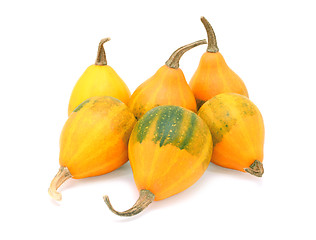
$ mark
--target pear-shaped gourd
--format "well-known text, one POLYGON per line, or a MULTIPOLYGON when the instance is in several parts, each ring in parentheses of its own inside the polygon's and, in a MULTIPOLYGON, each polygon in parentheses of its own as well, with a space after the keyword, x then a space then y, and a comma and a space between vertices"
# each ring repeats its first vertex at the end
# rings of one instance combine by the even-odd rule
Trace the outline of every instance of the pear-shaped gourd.
POLYGON ((237 93, 248 97, 248 92, 246 87, 244 83, 240 77, 228 67, 223 57, 219 51, 215 34, 213 29, 209 22, 203 17, 200 18, 207 32, 208 40, 208 45, 207 52, 202 55, 199 65, 191 80, 189 84, 195 96, 197 103, 198 110, 202 106, 204 102, 221 93, 231 92, 232 93, 237 93))
POLYGON ((179 60, 184 53, 194 47, 202 44, 206 44, 206 40, 200 40, 187 45, 183 46, 176 50, 166 62, 154 75, 139 86, 132 95, 128 103, 129 108, 131 109, 137 119, 143 116, 146 112, 155 107, 162 105, 177 105, 196 112, 196 102, 193 94, 188 84, 182 71, 179 67, 179 60))
POLYGON ((107 63, 105 52, 103 45, 106 42, 110 40, 110 38, 105 38, 100 41, 98 49, 97 58, 94 65, 89 66, 77 82, 72 92, 69 103, 68 110, 68 115, 82 102, 87 99, 91 97, 98 96, 111 96, 118 99, 126 104, 128 101, 131 94, 127 86, 116 72, 107 63))
POLYGON ((136 120, 134 116, 125 104, 112 97, 106 96, 104 97, 93 97, 82 102, 72 113, 69 117, 64 126, 60 138, 60 152, 59 159, 60 167, 59 171, 52 181, 49 190, 49 194, 56 200, 61 200, 62 196, 57 190, 67 179, 72 178, 78 179, 105 174, 118 168, 128 160, 128 140, 136 120))
POLYGON ((264 125, 261 113, 257 107, 246 97, 239 94, 231 93, 222 93, 207 101, 200 109, 198 114, 207 124, 212 134, 214 149, 211 161, 212 162, 220 166, 246 172, 258 177, 262 176, 264 171, 262 162, 263 158, 264 132, 264 125))
POLYGON ((203 174, 209 165, 213 148, 212 137, 208 128, 204 121, 193 112, 178 106, 159 106, 146 113, 136 124, 132 132, 129 142, 129 158, 132 169, 135 182, 140 193, 139 198, 132 208, 123 212, 119 212, 114 210, 107 196, 103 197, 111 211, 120 216, 132 216, 138 214, 148 206, 151 202, 162 200, 178 193, 186 189, 196 182, 203 174))

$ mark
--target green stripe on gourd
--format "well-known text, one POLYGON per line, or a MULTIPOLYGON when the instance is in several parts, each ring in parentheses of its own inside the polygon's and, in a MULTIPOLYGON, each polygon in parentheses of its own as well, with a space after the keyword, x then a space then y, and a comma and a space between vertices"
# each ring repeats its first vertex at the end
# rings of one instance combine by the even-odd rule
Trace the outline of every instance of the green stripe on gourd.
POLYGON ((107 96, 99 96, 101 97, 95 96, 97 97, 92 97, 84 101, 75 108, 73 112, 77 112, 81 110, 87 103, 90 103, 92 105, 96 104, 100 102, 102 102, 103 107, 105 110, 109 110, 111 108, 115 106, 119 106, 123 103, 121 101, 113 97, 107 96), (105 100, 107 101, 104 101, 105 100))
POLYGON ((181 148, 179 149, 185 149, 189 144, 194 134, 194 132, 197 122, 198 119, 196 114, 192 113, 191 116, 190 122, 188 127, 187 130, 188 131, 184 138, 179 147, 181 148))
POLYGON ((90 102, 90 99, 88 99, 84 101, 76 107, 73 111, 74 112, 78 112, 83 106, 89 102, 90 102))
POLYGON ((149 130, 149 128, 152 123, 159 114, 161 110, 161 108, 154 108, 146 113, 137 123, 135 127, 136 130, 137 128, 137 141, 141 143, 145 138, 146 137, 149 130))
POLYGON ((168 144, 172 144, 173 142, 177 142, 179 141, 181 124, 183 119, 183 109, 169 106, 168 107, 164 107, 163 111, 160 114, 157 120, 156 127, 156 131, 153 140, 156 143, 160 141, 160 147, 161 147, 168 144))

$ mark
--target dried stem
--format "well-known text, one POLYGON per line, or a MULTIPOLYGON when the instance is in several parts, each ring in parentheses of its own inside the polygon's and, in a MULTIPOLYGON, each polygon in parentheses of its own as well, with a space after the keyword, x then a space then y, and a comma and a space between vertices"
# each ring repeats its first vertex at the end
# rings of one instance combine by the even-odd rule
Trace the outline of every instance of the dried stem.
POLYGON ((104 196, 103 198, 105 202, 111 211, 117 215, 126 217, 129 216, 133 216, 143 211, 148 205, 154 201, 155 195, 151 192, 148 190, 140 190, 140 194, 138 199, 132 208, 123 212, 119 212, 113 209, 108 196, 104 196))
POLYGON ((217 44, 217 42, 216 38, 215 33, 211 25, 207 20, 205 17, 201 17, 201 20, 206 30, 208 38, 208 46, 207 51, 213 53, 215 53, 219 51, 217 44))
POLYGON ((110 41, 110 38, 104 38, 103 40, 102 38, 99 44, 97 56, 95 63, 95 65, 99 65, 103 66, 107 65, 107 63, 105 51, 103 45, 105 42, 110 41))
POLYGON ((59 201, 63 198, 62 197, 61 193, 57 192, 57 189, 68 179, 72 177, 67 167, 65 167, 61 166, 58 172, 52 181, 48 190, 49 194, 54 200, 59 201))
POLYGON ((193 48, 202 44, 206 44, 207 43, 205 39, 203 39, 183 46, 179 48, 174 52, 173 53, 170 57, 165 63, 168 67, 176 69, 179 68, 179 63, 180 59, 184 53, 193 48))
POLYGON ((262 177, 262 176, 264 172, 264 170, 262 162, 261 162, 257 160, 256 160, 248 167, 250 168, 245 168, 244 170, 249 173, 253 175, 258 177, 262 177))

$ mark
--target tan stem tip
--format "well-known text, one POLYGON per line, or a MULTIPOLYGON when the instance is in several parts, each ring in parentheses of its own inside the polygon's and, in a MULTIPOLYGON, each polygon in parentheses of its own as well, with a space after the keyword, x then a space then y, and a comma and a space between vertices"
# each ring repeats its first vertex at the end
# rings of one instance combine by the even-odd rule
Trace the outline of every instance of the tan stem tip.
POLYGON ((205 39, 203 39, 183 46, 179 48, 175 51, 173 53, 170 57, 165 63, 168 67, 176 69, 179 68, 179 63, 180 59, 184 53, 193 48, 202 44, 206 44, 207 43, 205 39))
POLYGON ((57 189, 68 179, 72 177, 67 167, 65 167, 61 166, 58 172, 54 178, 53 179, 48 190, 49 195, 55 200, 57 201, 61 201, 62 200, 62 196, 61 193, 57 192, 57 189))
POLYGON ((253 175, 258 177, 262 177, 262 176, 264 172, 264 170, 262 162, 261 162, 257 160, 256 160, 248 167, 250 168, 245 168, 244 170, 249 173, 253 175))
POLYGON ((148 190, 140 190, 139 197, 135 204, 129 209, 125 211, 121 212, 116 211, 112 206, 111 204, 108 196, 104 196, 103 198, 108 207, 113 213, 117 215, 126 217, 131 216, 133 216, 143 211, 148 205, 154 201, 155 195, 151 192, 148 190))
POLYGON ((95 62, 95 66, 96 65, 104 66, 107 65, 107 64, 106 56, 103 44, 106 42, 110 41, 112 39, 108 38, 103 38, 105 39, 101 39, 101 40, 98 47, 97 57, 95 62))
POLYGON ((201 22, 202 22, 206 30, 208 38, 208 46, 207 51, 213 53, 215 53, 219 51, 219 49, 217 45, 217 42, 215 33, 211 25, 206 18, 202 16, 201 18, 201 22))

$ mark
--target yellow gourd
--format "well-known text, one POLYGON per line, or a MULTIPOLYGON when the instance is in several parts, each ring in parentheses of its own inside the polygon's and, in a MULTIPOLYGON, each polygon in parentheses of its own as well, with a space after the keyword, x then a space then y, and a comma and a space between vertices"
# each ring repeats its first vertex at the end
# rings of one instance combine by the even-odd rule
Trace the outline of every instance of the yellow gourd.
POLYGON ((131 94, 127 86, 115 71, 112 67, 108 66, 104 49, 103 44, 111 39, 109 38, 105 38, 100 41, 96 61, 94 65, 89 66, 77 82, 72 92, 69 103, 68 112, 69 116, 75 108, 82 102, 87 99, 91 97, 100 96, 110 96, 118 99, 127 104, 128 101, 131 94))

